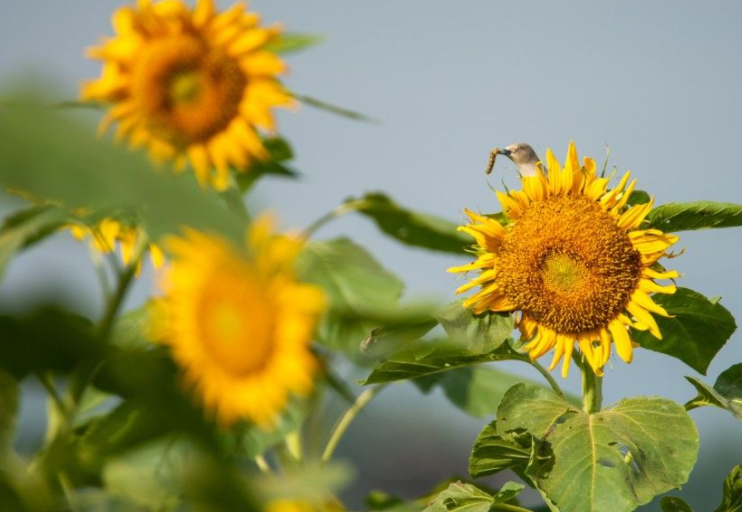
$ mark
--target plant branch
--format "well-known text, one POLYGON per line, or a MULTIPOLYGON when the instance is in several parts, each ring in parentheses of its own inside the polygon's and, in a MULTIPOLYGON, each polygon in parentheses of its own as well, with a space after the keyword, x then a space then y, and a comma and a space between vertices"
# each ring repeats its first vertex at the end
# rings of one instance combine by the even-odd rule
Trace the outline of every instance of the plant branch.
POLYGON ((335 427, 327 444, 321 458, 322 462, 330 460, 340 440, 347 429, 362 409, 381 391, 388 385, 382 384, 367 389, 359 395, 351 406, 341 418, 335 427))

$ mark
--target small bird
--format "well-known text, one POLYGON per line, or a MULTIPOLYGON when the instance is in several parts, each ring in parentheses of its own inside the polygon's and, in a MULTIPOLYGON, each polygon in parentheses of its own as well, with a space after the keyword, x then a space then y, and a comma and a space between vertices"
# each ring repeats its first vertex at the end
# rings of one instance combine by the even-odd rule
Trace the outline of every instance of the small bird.
POLYGON ((526 143, 521 142, 507 146, 503 149, 495 148, 491 151, 489 160, 485 172, 486 174, 490 174, 495 164, 495 159, 498 154, 502 154, 506 156, 517 165, 521 176, 528 177, 536 175, 537 171, 537 165, 540 161, 538 156, 530 145, 526 143))

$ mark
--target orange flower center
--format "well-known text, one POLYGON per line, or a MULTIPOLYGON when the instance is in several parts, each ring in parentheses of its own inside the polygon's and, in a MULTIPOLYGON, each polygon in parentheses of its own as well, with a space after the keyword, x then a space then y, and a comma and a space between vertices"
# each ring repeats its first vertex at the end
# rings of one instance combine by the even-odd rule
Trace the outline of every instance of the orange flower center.
POLYGON ((604 327, 624 309, 639 282, 642 267, 640 255, 633 247, 625 231, 618 228, 614 219, 595 202, 583 196, 556 196, 535 203, 515 222, 503 241, 496 266, 498 270, 497 281, 507 297, 526 315, 547 327, 561 333, 578 333, 604 327))
POLYGON ((214 279, 209 281, 203 292, 198 313, 201 317, 197 323, 202 332, 200 336, 210 355, 220 366, 233 375, 244 376, 257 372, 267 363, 273 352, 274 325, 272 319, 270 301, 258 294, 254 281, 247 278, 252 275, 248 268, 241 268, 229 273, 237 279, 214 279))
POLYGON ((132 74, 131 97, 137 104, 144 117, 149 129, 177 146, 183 147, 192 144, 206 141, 226 128, 239 114, 239 105, 242 99, 247 81, 237 62, 219 50, 210 47, 198 37, 186 34, 166 37, 152 41, 146 45, 140 58, 136 60, 132 74))

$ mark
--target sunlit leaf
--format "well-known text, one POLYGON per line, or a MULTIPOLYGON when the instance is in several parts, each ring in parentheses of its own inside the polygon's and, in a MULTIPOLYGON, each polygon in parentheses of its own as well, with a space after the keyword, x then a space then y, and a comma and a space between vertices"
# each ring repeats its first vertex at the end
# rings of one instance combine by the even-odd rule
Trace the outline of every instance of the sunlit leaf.
POLYGON ((533 435, 525 433, 510 432, 504 434, 498 433, 496 421, 488 424, 478 436, 473 446, 469 461, 469 473, 476 478, 496 473, 506 469, 512 469, 522 475, 531 458, 533 443, 533 435))
POLYGON ((646 219, 651 227, 667 232, 674 232, 686 230, 695 230, 707 228, 721 228, 742 226, 742 205, 730 203, 724 203, 708 201, 699 201, 686 203, 668 203, 655 208, 648 214, 646 219))
POLYGON ((447 489, 443 491, 425 508, 423 512, 488 512, 495 502, 493 497, 489 494, 470 484, 461 482, 457 482, 450 485, 447 489))
POLYGON ((709 365, 714 357, 736 330, 736 321, 728 310, 717 301, 713 301, 694 291, 679 287, 674 295, 657 294, 652 297, 655 302, 666 309, 671 316, 670 318, 654 315, 663 337, 660 341, 646 331, 634 331, 633 339, 644 348, 669 355, 685 362, 688 366, 705 375, 709 365))
POLYGON ((498 348, 510 338, 514 329, 514 321, 512 315, 508 314, 494 313, 487 312, 479 315, 474 315, 470 309, 463 307, 464 299, 460 299, 442 308, 435 316, 451 339, 459 343, 475 353, 482 353, 489 352, 498 348))
POLYGON ((692 420, 682 407, 669 400, 655 397, 640 397, 623 400, 613 407, 594 414, 588 414, 564 401, 550 390, 519 384, 511 389, 502 400, 497 415, 497 432, 502 434, 524 429, 545 444, 553 454, 553 465, 533 475, 537 486, 559 510, 577 510, 595 512, 627 512, 650 501, 657 495, 686 483, 695 462, 698 450, 698 433, 692 420))

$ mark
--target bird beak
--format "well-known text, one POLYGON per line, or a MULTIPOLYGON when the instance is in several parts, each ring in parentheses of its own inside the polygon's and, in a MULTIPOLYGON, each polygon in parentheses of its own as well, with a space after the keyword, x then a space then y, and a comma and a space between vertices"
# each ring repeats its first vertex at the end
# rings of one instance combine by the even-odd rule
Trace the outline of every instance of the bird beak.
POLYGON ((510 150, 506 149, 501 149, 499 152, 499 153, 504 155, 510 157, 512 153, 510 150))

